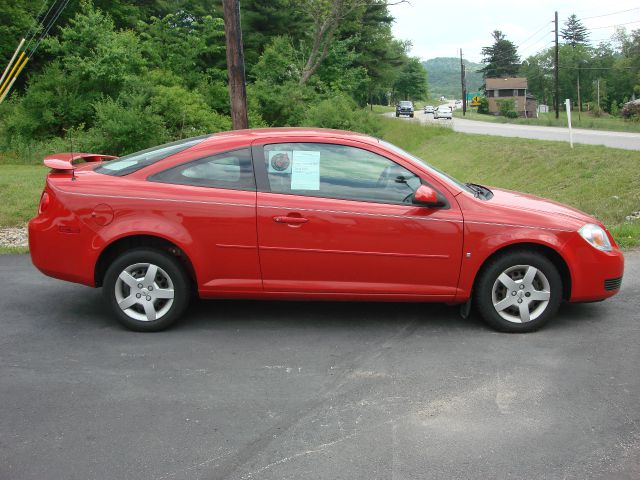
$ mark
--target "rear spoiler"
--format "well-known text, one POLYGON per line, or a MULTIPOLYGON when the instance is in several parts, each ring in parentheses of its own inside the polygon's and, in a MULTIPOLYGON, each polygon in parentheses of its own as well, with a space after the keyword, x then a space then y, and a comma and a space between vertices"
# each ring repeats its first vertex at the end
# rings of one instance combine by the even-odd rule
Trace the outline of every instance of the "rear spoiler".
POLYGON ((86 162, 99 162, 105 160, 109 160, 119 158, 115 156, 90 153, 67 152, 69 153, 60 153, 48 156, 44 158, 44 165, 52 169, 60 171, 73 171, 75 168, 74 161, 79 160, 83 160, 86 162))

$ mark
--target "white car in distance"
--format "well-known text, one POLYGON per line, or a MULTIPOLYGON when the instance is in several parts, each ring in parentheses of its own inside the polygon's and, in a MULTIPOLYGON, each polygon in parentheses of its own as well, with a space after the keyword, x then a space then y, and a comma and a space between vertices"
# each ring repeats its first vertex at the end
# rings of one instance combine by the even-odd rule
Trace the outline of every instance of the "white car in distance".
POLYGON ((452 119, 452 110, 450 106, 446 105, 441 105, 435 109, 434 114, 434 119, 444 118, 447 119, 452 119))

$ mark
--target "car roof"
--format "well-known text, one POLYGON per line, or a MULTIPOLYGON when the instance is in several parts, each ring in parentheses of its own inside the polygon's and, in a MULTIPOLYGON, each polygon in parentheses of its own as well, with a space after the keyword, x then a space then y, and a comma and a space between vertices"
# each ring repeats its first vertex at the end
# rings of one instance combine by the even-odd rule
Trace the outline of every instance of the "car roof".
POLYGON ((219 142, 234 139, 252 141, 275 136, 283 138, 290 138, 294 140, 299 137, 311 137, 353 140, 373 145, 379 144, 379 140, 368 135, 356 132, 334 129, 306 127, 274 127, 270 128, 264 128, 233 130, 213 134, 204 140, 199 146, 212 145, 219 142))

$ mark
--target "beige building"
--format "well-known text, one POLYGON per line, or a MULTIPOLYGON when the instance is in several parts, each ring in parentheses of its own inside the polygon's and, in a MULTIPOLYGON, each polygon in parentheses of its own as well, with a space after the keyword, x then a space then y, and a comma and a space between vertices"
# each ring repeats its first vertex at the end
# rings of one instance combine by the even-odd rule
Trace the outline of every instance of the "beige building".
POLYGON ((536 116, 537 102, 534 96, 528 93, 528 83, 526 77, 508 77, 504 78, 486 78, 486 94, 488 101, 489 111, 491 114, 498 115, 499 111, 497 100, 504 99, 511 99, 515 100, 516 110, 519 116, 527 117, 536 116))

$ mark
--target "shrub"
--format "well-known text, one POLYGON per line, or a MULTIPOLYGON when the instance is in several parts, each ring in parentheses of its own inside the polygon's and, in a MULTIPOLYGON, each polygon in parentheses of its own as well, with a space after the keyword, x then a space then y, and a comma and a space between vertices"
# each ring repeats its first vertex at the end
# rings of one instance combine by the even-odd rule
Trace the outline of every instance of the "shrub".
POLYGON ((304 126, 314 126, 324 128, 332 128, 359 132, 375 136, 379 136, 381 132, 381 126, 377 117, 365 109, 360 109, 356 104, 354 100, 344 94, 340 94, 322 101, 308 109, 301 123, 304 126))
POLYGON ((479 105, 477 111, 480 114, 488 114, 489 112, 489 103, 487 98, 485 97, 481 97, 479 105))
POLYGON ((160 117, 141 105, 125 105, 110 98, 106 98, 95 105, 96 118, 94 127, 83 135, 82 142, 92 144, 92 148, 102 153, 107 153, 119 156, 162 143, 170 138, 160 117))
POLYGON ((498 106, 499 114, 508 118, 515 118, 518 116, 516 111, 515 100, 513 99, 500 99, 496 101, 498 106))
POLYGON ((636 100, 634 101, 628 102, 624 105, 621 113, 623 117, 627 120, 640 121, 640 100, 636 100))
POLYGON ((294 126, 299 125, 306 113, 308 106, 316 102, 318 95, 308 86, 304 85, 300 85, 298 81, 289 81, 282 83, 273 83, 260 79, 254 84, 248 86, 248 97, 254 97, 262 117, 269 125, 276 126, 294 126))
POLYGON ((610 110, 610 114, 613 116, 617 116, 619 112, 619 108, 617 103, 615 100, 611 102, 610 110))

